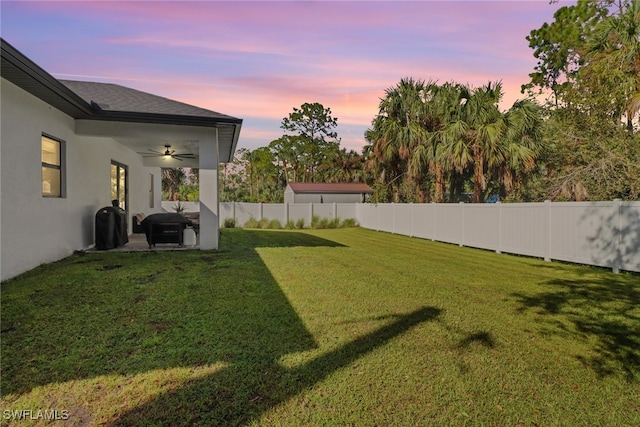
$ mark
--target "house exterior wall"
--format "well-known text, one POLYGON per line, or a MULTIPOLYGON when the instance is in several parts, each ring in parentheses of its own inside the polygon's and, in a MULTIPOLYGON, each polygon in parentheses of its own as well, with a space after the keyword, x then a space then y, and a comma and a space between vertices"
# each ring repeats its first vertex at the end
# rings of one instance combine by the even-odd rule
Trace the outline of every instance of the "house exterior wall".
POLYGON ((161 211, 161 180, 160 169, 143 167, 141 157, 130 149, 108 138, 80 136, 75 133, 75 120, 4 79, 1 79, 0 94, 1 122, 0 151, 1 173, 0 239, 1 245, 0 272, 1 280, 6 280, 41 264, 58 260, 71 254, 75 251, 91 247, 94 243, 95 212, 102 207, 110 205, 110 161, 115 160, 128 166, 129 178, 129 230, 131 214, 139 212, 150 213, 161 211), (66 198, 42 198, 41 165, 41 137, 44 133, 65 142, 66 198), (154 208, 149 208, 149 173, 154 175, 154 208))

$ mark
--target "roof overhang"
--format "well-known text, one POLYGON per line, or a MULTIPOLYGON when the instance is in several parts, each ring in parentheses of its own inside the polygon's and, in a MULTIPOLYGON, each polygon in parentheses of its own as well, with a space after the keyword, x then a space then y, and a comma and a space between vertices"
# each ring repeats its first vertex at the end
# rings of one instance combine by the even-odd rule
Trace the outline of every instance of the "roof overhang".
MULTIPOLYGON (((80 134, 114 138, 124 145, 141 152, 151 149, 157 150, 169 143, 173 149, 182 151, 187 149, 194 154, 198 154, 198 144, 202 139, 217 136, 219 145, 219 162, 228 162, 232 160, 238 141, 243 120, 232 117, 216 118, 191 115, 151 113, 128 111, 114 111, 102 109, 96 102, 88 102, 17 50, 1 38, 1 76, 12 83, 76 120, 76 131, 80 134)), ((189 163, 185 160, 169 167, 182 167, 189 163)), ((145 164, 156 166, 157 162, 145 158, 145 164)))

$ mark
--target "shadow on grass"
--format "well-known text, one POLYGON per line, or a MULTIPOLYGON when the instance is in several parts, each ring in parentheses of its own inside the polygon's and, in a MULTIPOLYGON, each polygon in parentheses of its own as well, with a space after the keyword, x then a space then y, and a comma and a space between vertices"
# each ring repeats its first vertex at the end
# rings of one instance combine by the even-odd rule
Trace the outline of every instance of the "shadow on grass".
POLYGON ((2 396, 18 396, 40 386, 108 375, 131 375, 180 367, 208 366, 223 363, 224 368, 208 376, 187 382, 182 388, 156 395, 151 400, 120 415, 113 425, 238 425, 254 419, 273 406, 294 396, 412 327, 439 315, 439 309, 423 308, 412 313, 393 315, 386 326, 295 368, 287 369, 278 364, 281 356, 316 349, 317 344, 260 258, 255 248, 310 246, 339 247, 338 243, 299 232, 242 231, 228 230, 223 233, 220 251, 202 251, 77 254, 63 261, 45 266, 2 284, 2 342, 2 396))
POLYGON ((592 369, 601 377, 607 376, 622 370, 629 381, 637 381, 640 377, 640 282, 637 275, 594 274, 592 269, 591 274, 585 274, 579 279, 553 279, 544 284, 548 291, 534 294, 519 293, 514 295, 521 304, 521 310, 536 309, 539 314, 549 316, 542 318, 551 333, 570 335, 579 341, 592 342, 592 354, 586 356, 580 355, 576 356, 584 365, 592 369))
POLYGON ((255 419, 269 409, 311 387, 335 372, 420 323, 436 318, 440 313, 439 309, 426 307, 405 315, 397 315, 394 322, 324 355, 318 357, 297 368, 285 369, 274 360, 267 356, 251 363, 234 363, 224 370, 208 377, 191 382, 188 386, 159 396, 153 400, 123 415, 109 425, 116 426, 134 426, 143 422, 148 425, 242 425, 255 419))

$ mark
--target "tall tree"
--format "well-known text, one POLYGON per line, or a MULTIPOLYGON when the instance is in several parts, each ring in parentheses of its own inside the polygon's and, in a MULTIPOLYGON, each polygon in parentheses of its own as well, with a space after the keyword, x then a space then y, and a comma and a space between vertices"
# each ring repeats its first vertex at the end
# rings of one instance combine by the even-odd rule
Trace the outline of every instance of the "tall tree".
MULTIPOLYGON (((299 164, 303 167, 302 177, 298 174, 297 178, 301 178, 305 181, 315 181, 317 168, 327 160, 328 156, 332 155, 339 148, 339 139, 336 131, 337 119, 332 116, 331 109, 317 103, 305 103, 299 108, 294 107, 293 112, 282 120, 281 128, 291 133, 296 138, 289 138, 281 142, 289 143, 293 146, 292 150, 298 157, 299 164)), ((277 152, 277 156, 281 157, 287 154, 277 152)))
POLYGON ((538 29, 532 30, 526 38, 530 48, 534 49, 533 55, 538 61, 533 73, 529 74, 531 81, 522 87, 523 92, 527 90, 536 95, 550 90, 553 96, 553 104, 557 106, 565 104, 564 93, 574 82, 576 72, 584 62, 586 39, 596 26, 608 13, 609 0, 579 0, 576 5, 560 7, 554 14, 554 20, 551 24, 545 23, 538 29))
MULTIPOLYGON (((567 70, 561 91, 556 91, 558 103, 552 104, 544 129, 549 149, 546 156, 545 179, 543 183, 548 191, 544 197, 574 200, 590 200, 620 198, 637 198, 640 193, 637 177, 640 173, 638 163, 640 144, 636 130, 640 124, 636 120, 640 106, 640 3, 636 0, 581 0, 574 6, 566 6, 559 9, 554 16, 555 21, 531 32, 530 45, 539 59, 538 52, 560 46, 572 46, 573 61, 567 70), (567 16, 578 17, 572 25, 567 16)), ((538 78, 541 71, 539 62, 528 88, 550 88, 546 81, 538 78)), ((542 61, 551 69, 557 64, 542 61)))

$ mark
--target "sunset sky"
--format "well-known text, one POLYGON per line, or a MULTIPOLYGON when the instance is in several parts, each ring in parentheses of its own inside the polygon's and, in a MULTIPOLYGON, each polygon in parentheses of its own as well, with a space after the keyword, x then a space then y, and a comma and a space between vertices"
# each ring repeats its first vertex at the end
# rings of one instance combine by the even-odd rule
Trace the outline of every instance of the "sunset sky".
POLYGON ((360 151, 365 142, 364 133, 377 113, 378 104, 386 89, 395 85, 405 76, 423 80, 452 81, 479 86, 491 81, 502 81, 505 93, 501 106, 504 110, 521 97, 520 85, 527 82, 536 62, 525 38, 530 31, 553 19, 553 13, 568 2, 549 4, 549 0, 507 1, 275 1, 7 1, 1 0, 1 37, 57 78, 116 83, 244 119, 238 147, 253 149, 265 145, 284 134, 279 124, 292 110, 306 102, 318 102, 329 108, 338 120, 338 132, 343 147, 360 151))

